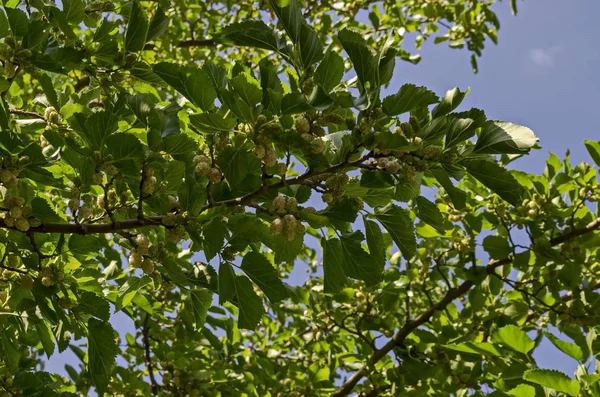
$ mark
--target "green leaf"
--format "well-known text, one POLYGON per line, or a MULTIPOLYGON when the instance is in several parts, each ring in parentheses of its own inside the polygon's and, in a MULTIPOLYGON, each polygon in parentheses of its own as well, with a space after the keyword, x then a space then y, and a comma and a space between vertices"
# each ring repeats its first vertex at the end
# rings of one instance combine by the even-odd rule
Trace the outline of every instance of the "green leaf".
POLYGON ((374 84, 375 71, 373 55, 369 49, 364 39, 360 34, 344 29, 338 34, 338 38, 344 49, 350 58, 358 78, 363 88, 374 84))
POLYGON ((245 22, 231 24, 223 28, 215 37, 218 42, 226 44, 230 44, 238 46, 246 46, 260 48, 277 52, 279 48, 276 33, 262 21, 256 20, 243 21, 245 22))
POLYGON ((91 235, 73 235, 69 238, 68 247, 70 252, 75 255, 81 255, 98 254, 103 247, 101 239, 102 237, 91 235))
POLYGON ((283 115, 287 115, 303 113, 311 109, 312 107, 308 102, 303 94, 299 92, 294 92, 285 95, 282 99, 281 104, 281 111, 283 115))
POLYGON ((362 248, 362 244, 364 237, 361 232, 357 231, 351 234, 343 234, 340 239, 344 260, 343 265, 345 270, 344 272, 347 276, 355 279, 362 280, 368 285, 372 285, 378 283, 381 279, 381 275, 383 271, 383 263, 375 263, 369 254, 362 248))
POLYGON ((445 148, 450 148, 464 142, 468 139, 472 137, 475 133, 477 127, 477 123, 473 119, 468 119, 458 118, 451 121, 446 132, 446 139, 445 148))
POLYGON ((223 247, 224 240, 226 236, 226 230, 222 219, 218 218, 214 218, 204 225, 202 229, 203 234, 205 243, 204 248, 204 253, 209 261, 220 252, 223 247))
POLYGON ((316 33, 305 21, 300 8, 296 0, 270 0, 271 7, 278 17, 279 21, 286 31, 291 40, 298 48, 302 65, 305 69, 322 58, 323 54, 322 46, 316 33))
POLYGON ((417 208, 417 214, 420 219, 424 222, 432 226, 439 232, 443 234, 445 232, 444 223, 444 219, 436 204, 430 201, 423 196, 419 196, 416 200, 417 208))
POLYGON ((396 94, 388 96, 383 100, 383 112, 389 116, 394 116, 422 108, 440 101, 435 93, 423 87, 418 87, 413 84, 404 84, 396 94))
POLYGON ((451 112, 459 106, 462 102, 465 97, 470 91, 468 88, 465 92, 461 92, 459 88, 455 88, 447 91, 444 97, 439 104, 434 108, 431 115, 435 118, 445 115, 451 112))
POLYGON ((159 37, 167 31, 169 24, 169 19, 160 5, 159 5, 150 22, 148 30, 146 37, 147 42, 159 37))
POLYGON ((79 24, 83 20, 85 13, 85 6, 83 0, 62 0, 63 7, 63 11, 68 22, 75 24, 79 24))
POLYGON ((588 140, 584 140, 585 145, 588 152, 595 163, 596 165, 600 166, 600 140, 599 142, 588 140))
POLYGON ((265 312, 261 299, 256 293, 250 280, 246 276, 238 275, 235 278, 235 284, 236 300, 239 307, 238 327, 246 329, 255 329, 265 312))
POLYGON ((113 157, 113 161, 140 159, 144 154, 144 148, 139 139, 132 134, 126 133, 115 133, 106 139, 106 143, 108 151, 113 157))
POLYGON ((221 150, 221 154, 217 160, 217 164, 222 171, 227 181, 231 186, 233 191, 247 192, 253 190, 257 186, 253 186, 250 176, 254 175, 258 178, 257 182, 260 183, 260 172, 261 163, 259 159, 252 155, 247 146, 235 148, 231 147, 221 150))
POLYGON ((232 267, 229 263, 225 262, 221 262, 219 266, 219 275, 218 279, 219 285, 219 304, 222 304, 226 302, 233 302, 235 298, 236 294, 236 276, 232 267))
POLYGON ((275 268, 262 254, 255 252, 249 252, 244 257, 242 261, 241 268, 252 281, 261 288, 270 301, 274 302, 278 302, 288 297, 288 293, 275 268))
POLYGON ((205 111, 211 110, 214 106, 214 102, 217 96, 216 92, 207 73, 203 70, 197 67, 191 66, 187 67, 171 63, 164 62, 159 64, 154 65, 152 69, 162 80, 176 90, 192 103, 205 111))
POLYGON ((483 241, 483 247, 485 251, 489 254, 492 259, 500 260, 508 258, 512 252, 508 239, 504 236, 486 236, 483 241))
POLYGON ((483 355, 488 356, 492 356, 503 357, 502 351, 501 353, 494 344, 487 342, 465 342, 457 344, 449 345, 445 345, 447 348, 458 351, 468 353, 483 355))
POLYGON ((190 116, 190 124, 201 132, 210 133, 227 132, 232 130, 237 124, 236 118, 226 117, 218 113, 202 113, 200 114, 194 114, 190 116))
POLYGON ((104 149, 105 140, 118 129, 118 123, 116 115, 111 112, 105 110, 93 113, 87 118, 81 113, 76 113, 75 118, 79 126, 80 131, 76 130, 80 135, 88 144, 91 149, 98 150, 104 149))
POLYGON ((108 321, 110 316, 110 312, 109 305, 107 300, 91 292, 85 291, 79 297, 77 303, 78 308, 82 311, 91 315, 99 319, 104 321, 108 321))
POLYGON ((212 292, 205 289, 195 289, 190 291, 190 301, 192 308, 195 320, 194 325, 194 329, 198 331, 202 329, 206 320, 206 317, 209 309, 212 305, 212 292))
POLYGON ((0 38, 3 38, 9 35, 10 32, 9 27, 9 22, 3 9, 0 9, 0 38))
POLYGON ((526 371, 523 375, 523 379, 532 383, 538 384, 544 387, 552 389, 566 394, 575 397, 579 394, 580 389, 580 385, 578 381, 570 379, 569 377, 560 371, 547 369, 532 369, 526 371))
POLYGON ((419 146, 413 143, 409 142, 404 136, 399 134, 395 134, 390 131, 384 131, 379 133, 375 135, 376 146, 381 150, 404 151, 411 151, 418 150, 419 146))
POLYGON ((304 235, 301 233, 297 233, 292 241, 288 240, 281 234, 274 236, 269 240, 265 240, 263 241, 268 247, 274 251, 275 255, 274 260, 277 265, 284 262, 290 263, 294 263, 297 257, 304 249, 304 235))
POLYGON ((57 109, 60 109, 60 106, 58 102, 58 98, 51 79, 48 75, 44 73, 40 76, 39 81, 46 96, 46 98, 50 104, 57 109))
POLYGON ((300 52, 300 57, 304 69, 308 69, 313 64, 317 62, 323 58, 323 47, 316 32, 307 24, 303 23, 301 26, 301 30, 300 39, 298 44, 300 52))
POLYGON ((28 18, 24 11, 20 9, 12 8, 5 8, 5 11, 8 18, 9 25, 14 36, 19 37, 23 37, 27 35, 29 23, 28 18))
POLYGON ((335 293, 340 291, 343 287, 347 285, 348 280, 344 270, 344 260, 342 247, 339 239, 332 239, 328 240, 323 238, 321 240, 323 251, 324 290, 325 293, 335 293))
POLYGON ((141 51, 145 44, 149 28, 149 24, 147 16, 137 0, 133 2, 125 35, 125 50, 127 51, 134 52, 141 51))
POLYGON ((150 283, 152 280, 149 276, 144 276, 140 278, 132 276, 127 279, 127 280, 120 288, 117 295, 117 299, 115 305, 115 310, 118 311, 128 306, 132 301, 140 289, 141 289, 150 283))
POLYGON ((342 79, 344 72, 344 62, 341 56, 332 51, 329 51, 325 54, 324 58, 320 63, 315 72, 314 80, 319 85, 327 92, 329 92, 339 85, 342 79))
POLYGON ((474 160, 469 162, 467 169, 469 173, 485 186, 497 194, 503 199, 515 206, 519 206, 522 201, 523 188, 510 173, 510 172, 493 162, 484 160, 474 160))
POLYGON ((198 214, 204 205, 207 199, 206 189, 192 177, 186 177, 185 182, 178 190, 178 195, 180 202, 181 209, 188 211, 194 216, 198 214))
POLYGON ((489 121, 484 124, 481 132, 474 149, 474 153, 483 154, 516 154, 527 153, 539 140, 529 128, 515 124, 506 122, 489 121))
POLYGON ((375 263, 379 265, 383 268, 385 264, 386 256, 386 247, 384 241, 383 234, 380 228, 376 222, 368 220, 367 218, 363 216, 363 221, 365 228, 366 237, 370 255, 372 256, 375 263))
POLYGON ((505 393, 516 397, 535 397, 535 388, 529 385, 524 384, 521 384, 505 393))
POLYGON ((409 216, 408 211, 393 205, 386 209, 375 213, 375 218, 383 225, 399 248, 403 256, 406 260, 410 260, 416 252, 416 240, 413 222, 409 216))
POLYGON ((278 18, 291 40, 295 43, 299 42, 301 34, 301 26, 305 23, 300 8, 299 8, 296 0, 270 0, 271 7, 276 14, 278 18))
POLYGON ((114 331, 110 324, 93 318, 88 320, 88 371, 98 393, 102 395, 107 388, 110 378, 111 370, 115 362, 116 356, 119 350, 114 338, 114 331))
POLYGON ((187 135, 183 134, 174 134, 166 136, 163 140, 164 144, 164 151, 172 155, 181 155, 193 151, 197 151, 198 144, 194 139, 187 135))
POLYGON ((43 348, 47 356, 47 359, 51 357, 55 350, 55 345, 51 335, 51 331, 49 327, 46 322, 42 320, 35 324, 35 328, 43 348))
POLYGON ((574 359, 580 362, 584 362, 584 355, 582 349, 577 345, 573 343, 561 340, 556 336, 546 331, 545 330, 544 334, 551 342, 552 344, 564 353, 568 355, 574 359))
POLYGON ((35 197, 30 204, 34 211, 35 217, 39 219, 43 223, 57 223, 64 222, 64 219, 59 216, 51 207, 49 203, 45 198, 39 197, 35 197))
POLYGON ((466 206, 466 193, 460 189, 455 187, 445 171, 441 169, 437 169, 429 171, 433 174, 438 183, 442 186, 450 198, 455 208, 459 210, 463 210, 466 206))
POLYGON ((492 335, 492 339, 494 342, 501 343, 520 353, 526 354, 534 348, 535 342, 529 338, 526 332, 517 326, 510 324, 512 325, 507 325, 499 329, 492 335))

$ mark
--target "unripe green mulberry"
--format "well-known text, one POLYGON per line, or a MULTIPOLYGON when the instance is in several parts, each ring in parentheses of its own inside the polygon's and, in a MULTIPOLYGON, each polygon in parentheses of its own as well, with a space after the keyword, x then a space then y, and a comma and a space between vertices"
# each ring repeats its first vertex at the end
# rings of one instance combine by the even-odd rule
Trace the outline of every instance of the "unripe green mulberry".
POLYGON ((80 200, 78 199, 70 199, 68 203, 69 208, 73 211, 77 211, 80 207, 80 200))
POLYGON ((265 163, 265 165, 269 167, 274 166, 277 162, 277 157, 275 153, 271 150, 267 150, 263 159, 263 160, 265 163))
POLYGON ((43 277, 41 281, 42 285, 46 287, 50 287, 56 284, 55 283, 50 277, 43 277))
POLYGON ((277 163, 275 167, 275 174, 280 176, 284 178, 287 172, 287 165, 284 163, 277 163))
POLYGON ((96 172, 92 177, 92 184, 95 185, 102 185, 103 181, 103 174, 100 172, 96 172))
POLYGON ((142 267, 142 269, 144 273, 149 275, 153 273, 155 269, 155 266, 153 262, 149 259, 145 259, 143 262, 142 267))
POLYGON ((9 254, 7 259, 8 259, 9 266, 13 268, 18 268, 20 264, 20 259, 18 256, 11 254, 9 254))
POLYGON ((404 122, 400 124, 400 128, 401 128, 405 137, 411 138, 415 136, 415 132, 411 124, 406 122, 404 122))
POLYGON ((10 209, 9 214, 14 218, 20 218, 23 214, 21 207, 15 206, 10 209))
POLYGON ((296 198, 294 197, 288 197, 286 201, 286 207, 288 211, 293 212, 297 211, 298 207, 298 202, 296 198))
POLYGON ((0 169, 0 181, 5 184, 9 182, 13 175, 13 174, 10 170, 6 169, 0 169))
POLYGON ((257 158, 259 159, 263 159, 265 157, 266 151, 264 146, 262 145, 256 145, 256 146, 253 151, 253 155, 257 158))
POLYGON ((312 153, 318 154, 323 152, 323 151, 325 147, 325 143, 323 140, 319 139, 316 139, 311 142, 310 143, 312 153))
POLYGON ((71 309, 75 306, 74 302, 67 298, 60 298, 58 302, 59 306, 64 309, 71 309))
POLYGON ((36 228, 41 226, 41 220, 37 218, 31 218, 33 219, 29 219, 29 223, 31 228, 36 228))
POLYGON ((209 179, 211 183, 216 184, 220 183, 222 179, 222 173, 219 169, 215 168, 211 168, 210 171, 209 175, 209 179))
POLYGON ((270 226, 270 228, 271 232, 275 235, 281 234, 283 230, 283 221, 279 218, 275 218, 277 219, 273 220, 270 226))
POLYGON ((4 224, 8 227, 14 227, 15 223, 15 218, 11 217, 10 214, 5 214, 4 217, 4 224))
POLYGON ((400 170, 401 166, 398 162, 394 161, 388 161, 385 167, 385 170, 390 173, 396 173, 400 170))
POLYGON ((203 177, 205 176, 209 176, 211 168, 209 164, 205 162, 200 162, 196 165, 195 169, 195 173, 199 176, 203 177))
POLYGON ((310 95, 312 92, 315 86, 315 83, 313 78, 312 77, 307 79, 302 83, 302 92, 306 95, 310 95))
POLYGON ((295 122, 294 124, 297 131, 301 134, 307 134, 310 132, 311 128, 310 123, 306 118, 302 116, 299 116, 295 118, 295 122))
POLYGON ((309 133, 305 133, 307 134, 302 134, 301 136, 305 142, 311 142, 315 139, 314 136, 309 133))
POLYGON ((330 193, 324 193, 322 196, 323 203, 324 202, 328 204, 332 203, 334 200, 334 198, 332 194, 330 193))
POLYGON ((140 268, 142 265, 143 260, 141 255, 135 250, 132 250, 129 257, 129 265, 133 268, 140 268))
POLYGON ((210 162, 209 158, 207 156, 203 155, 197 155, 193 158, 193 162, 196 164, 205 163, 205 164, 209 164, 210 162))
POLYGON ((432 160, 436 161, 441 159, 442 155, 443 149, 441 146, 435 145, 431 145, 424 148, 423 149, 423 157, 428 160, 432 160))
POLYGON ((275 211, 279 211, 283 210, 286 206, 286 198, 282 196, 278 196, 273 199, 272 205, 275 211))
POLYGON ((18 284, 24 289, 29 290, 33 289, 33 279, 29 274, 24 274, 19 277, 18 284))
POLYGON ((27 219, 23 218, 18 218, 16 219, 15 220, 15 227, 19 230, 23 232, 25 232, 29 230, 30 226, 29 222, 27 219))
POLYGON ((154 176, 149 176, 144 180, 142 188, 142 193, 146 195, 150 195, 150 194, 154 193, 157 182, 157 178, 154 176))
POLYGON ((136 244, 141 247, 149 247, 150 243, 150 241, 148 237, 146 235, 142 234, 138 234, 135 239, 136 244))
POLYGON ((410 116, 409 122, 415 132, 418 132, 420 129, 420 124, 418 119, 414 116, 410 116))
POLYGON ((93 214, 93 212, 91 208, 87 207, 81 207, 78 213, 78 217, 80 221, 86 220, 86 219, 90 218, 93 214))
POLYGON ((452 164, 456 162, 459 158, 458 154, 454 151, 452 151, 454 150, 443 153, 442 158, 442 162, 448 163, 452 164))
POLYGON ((168 227, 176 225, 175 224, 175 217, 173 214, 169 214, 162 217, 162 223, 164 226, 168 226, 168 227))

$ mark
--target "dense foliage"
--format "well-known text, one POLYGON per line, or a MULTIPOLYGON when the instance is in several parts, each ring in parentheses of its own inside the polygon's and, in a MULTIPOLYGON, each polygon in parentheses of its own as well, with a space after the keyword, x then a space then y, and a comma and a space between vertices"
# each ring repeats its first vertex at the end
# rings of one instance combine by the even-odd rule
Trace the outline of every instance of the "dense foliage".
MULTIPOLYGON (((0 268, 0 388, 5 396, 144 395, 180 396, 509 395, 600 395, 596 369, 600 252, 597 169, 585 163, 575 165, 552 154, 542 176, 507 169, 507 165, 537 146, 538 139, 528 127, 488 119, 481 109, 458 109, 467 92, 454 87, 442 96, 410 83, 396 86, 392 77, 397 59, 417 63, 419 57, 402 48, 403 40, 447 42, 453 47, 468 47, 474 69, 487 36, 494 41, 499 24, 489 1, 304 1, 237 2, 64 0, 60 2, 4 0, 0 13, 0 197, 0 268), (537 364, 531 355, 544 337, 580 364, 574 378, 537 364), (65 377, 58 368, 43 368, 47 358, 70 348, 82 362, 67 364, 65 377), (119 337, 109 320, 118 311, 134 321, 137 332, 119 337)), ((600 142, 585 141, 593 161, 600 165, 600 142)))

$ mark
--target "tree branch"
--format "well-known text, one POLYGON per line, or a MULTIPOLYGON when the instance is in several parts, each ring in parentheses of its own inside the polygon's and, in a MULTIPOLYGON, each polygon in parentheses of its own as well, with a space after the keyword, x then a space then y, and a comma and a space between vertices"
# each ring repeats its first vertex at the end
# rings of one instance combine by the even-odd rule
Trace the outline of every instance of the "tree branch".
POLYGON ((142 334, 144 347, 145 361, 151 383, 151 389, 153 395, 157 395, 159 386, 154 376, 154 371, 153 364, 151 360, 151 356, 149 338, 149 321, 150 317, 147 313, 143 325, 142 334))
MULTIPOLYGON (((101 224, 79 224, 71 223, 43 224, 38 227, 30 228, 28 233, 49 233, 86 235, 93 234, 102 234, 148 226, 158 226, 162 225, 163 216, 158 215, 156 216, 139 217, 136 219, 132 219, 101 224)), ((203 206, 200 213, 212 208, 220 206, 232 207, 246 205, 269 190, 282 188, 286 186, 303 184, 308 179, 324 174, 335 172, 343 169, 356 167, 364 161, 370 158, 379 156, 372 153, 368 153, 357 160, 352 162, 343 162, 321 171, 308 172, 300 176, 288 179, 283 179, 279 182, 270 185, 264 186, 257 190, 240 197, 233 199, 208 203, 203 206)), ((19 230, 14 227, 8 227, 0 218, 0 228, 19 230)), ((106 206, 109 198, 105 197, 106 206)))
MULTIPOLYGON (((374 352, 368 361, 372 365, 374 365, 391 352, 395 347, 403 344, 405 340, 412 332, 432 318, 435 312, 444 310, 451 302, 467 293, 475 284, 473 280, 466 280, 457 287, 450 289, 442 299, 420 315, 415 320, 407 322, 383 347, 374 352)), ((349 395, 357 384, 369 372, 369 368, 366 364, 346 380, 338 390, 331 395, 331 397, 339 397, 349 395)), ((600 228, 600 218, 598 218, 581 229, 575 229, 551 240, 552 247, 579 236, 592 232, 600 228)), ((513 262, 511 257, 500 260, 496 260, 489 263, 486 267, 486 274, 493 274, 497 267, 513 262)))

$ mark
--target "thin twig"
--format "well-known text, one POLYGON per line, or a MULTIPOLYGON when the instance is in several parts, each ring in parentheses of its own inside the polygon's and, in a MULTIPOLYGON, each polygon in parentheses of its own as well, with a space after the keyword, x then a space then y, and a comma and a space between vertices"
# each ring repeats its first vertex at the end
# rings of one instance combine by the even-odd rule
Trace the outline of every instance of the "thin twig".
POLYGON ((146 365, 151 383, 151 389, 153 395, 157 395, 159 386, 154 376, 154 369, 153 364, 151 359, 151 355, 149 337, 149 323, 150 315, 146 313, 145 319, 143 325, 142 334, 144 347, 145 357, 145 365, 146 365))

